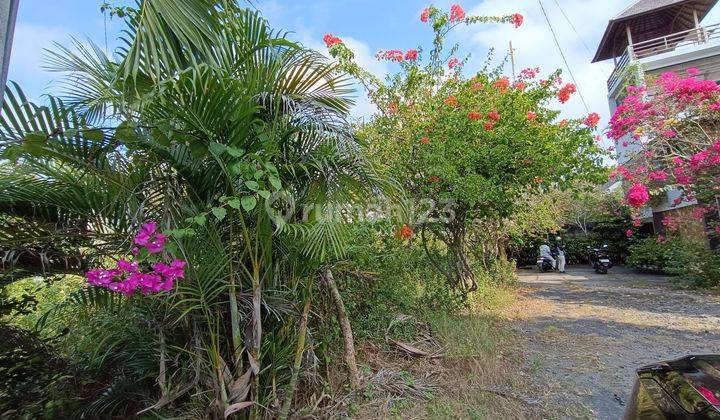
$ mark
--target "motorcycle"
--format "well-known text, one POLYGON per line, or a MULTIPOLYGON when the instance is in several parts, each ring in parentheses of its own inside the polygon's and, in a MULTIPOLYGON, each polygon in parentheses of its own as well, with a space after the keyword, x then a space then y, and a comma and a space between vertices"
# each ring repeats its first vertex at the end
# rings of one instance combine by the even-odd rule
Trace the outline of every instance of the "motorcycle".
POLYGON ((608 271, 613 265, 608 253, 608 245, 604 244, 601 248, 592 248, 588 247, 589 251, 589 255, 588 258, 591 265, 595 272, 599 274, 607 274, 608 271))
POLYGON ((537 260, 537 264, 539 272, 547 272, 552 271, 554 270, 553 263, 549 258, 540 256, 537 260))

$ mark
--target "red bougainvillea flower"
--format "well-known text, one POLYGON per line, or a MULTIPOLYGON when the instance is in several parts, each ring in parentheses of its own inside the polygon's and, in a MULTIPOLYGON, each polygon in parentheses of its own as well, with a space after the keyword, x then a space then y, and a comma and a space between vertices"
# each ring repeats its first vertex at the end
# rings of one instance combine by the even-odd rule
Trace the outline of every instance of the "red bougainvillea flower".
POLYGON ((634 231, 632 229, 628 229, 626 232, 626 236, 629 238, 633 236, 634 235, 634 231))
POLYGON ((418 51, 416 50, 408 50, 405 54, 405 60, 412 61, 414 61, 418 59, 418 51))
POLYGON ((576 87, 573 83, 569 83, 564 86, 558 91, 556 96, 558 100, 562 103, 563 103, 567 102, 570 98, 571 94, 576 92, 576 87))
POLYGON ((500 120, 500 114, 495 110, 491 111, 487 114, 487 116, 488 118, 496 122, 500 120))
POLYGON ((593 112, 588 115, 588 117, 584 120, 584 124, 589 127, 591 128, 596 127, 600 119, 600 117, 598 113, 593 112))
POLYGON ((494 124, 490 122, 487 122, 483 124, 483 127, 486 131, 490 131, 494 128, 494 124))
POLYGON ((421 15, 420 20, 424 23, 428 21, 430 14, 430 8, 426 8, 422 11, 421 15))
POLYGON ((430 138, 426 136, 420 138, 420 142, 426 144, 430 143, 430 138))
POLYGON ((482 114, 481 114, 477 112, 469 112, 467 115, 470 120, 475 120, 473 121, 479 120, 482 118, 482 114))
POLYGON ((466 16, 466 14, 462 7, 457 4, 453 4, 451 7, 450 14, 450 22, 458 22, 463 20, 466 16))
POLYGON ((511 16, 511 23, 517 28, 521 26, 524 20, 524 18, 521 14, 517 13, 516 13, 511 16))
POLYGON ((562 128, 566 127, 568 124, 569 123, 567 119, 564 119, 560 121, 558 125, 562 128))
POLYGON ((517 89, 520 90, 524 90, 526 86, 526 84, 525 83, 521 81, 516 81, 513 86, 517 89))
POLYGON ((502 93, 506 91, 509 87, 510 86, 510 82, 508 77, 504 76, 499 79, 493 83, 493 87, 502 93))
POLYGON ((642 184, 635 183, 629 189, 626 197, 628 204, 636 208, 642 207, 648 201, 650 197, 646 186, 642 184))
POLYGON ((327 48, 330 48, 335 45, 338 44, 342 43, 342 41, 340 38, 336 37, 331 34, 328 34, 324 35, 323 40, 326 44, 327 48))
POLYGON ((535 121, 537 117, 537 115, 535 112, 529 111, 526 116, 529 121, 535 121))
POLYGON ((458 102, 456 98, 457 97, 452 96, 447 97, 444 101, 445 104, 451 106, 456 107, 458 106, 458 102))
POLYGON ((407 239, 411 238, 413 234, 413 230, 407 224, 403 224, 403 225, 399 232, 399 236, 403 239, 407 239))
POLYGON ((452 69, 458 65, 459 64, 459 60, 456 58, 451 58, 448 63, 448 68, 452 69))

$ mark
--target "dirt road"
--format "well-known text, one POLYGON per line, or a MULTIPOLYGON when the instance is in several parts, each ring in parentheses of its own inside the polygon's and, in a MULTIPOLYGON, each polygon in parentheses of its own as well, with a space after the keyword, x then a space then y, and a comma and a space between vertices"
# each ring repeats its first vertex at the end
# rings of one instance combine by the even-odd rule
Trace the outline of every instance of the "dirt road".
POLYGON ((523 338, 526 368, 544 384, 540 400, 559 408, 558 417, 614 419, 621 418, 633 383, 635 368, 652 362, 674 358, 689 354, 720 353, 720 295, 675 290, 664 277, 634 274, 628 270, 616 267, 607 275, 597 275, 587 268, 569 267, 567 274, 543 273, 527 270, 520 270, 521 299, 506 311, 523 338))

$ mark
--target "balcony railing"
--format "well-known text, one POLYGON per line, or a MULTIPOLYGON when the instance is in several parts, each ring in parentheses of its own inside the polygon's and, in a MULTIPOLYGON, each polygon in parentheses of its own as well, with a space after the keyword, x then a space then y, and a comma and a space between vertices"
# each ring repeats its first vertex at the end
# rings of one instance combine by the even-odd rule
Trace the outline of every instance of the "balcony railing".
POLYGON ((699 45, 717 41, 720 40, 720 23, 701 27, 695 28, 644 41, 639 42, 629 45, 621 56, 617 59, 615 67, 607 82, 609 92, 613 91, 625 77, 630 64, 634 61, 643 59, 651 56, 658 55, 674 51, 690 50, 699 45))

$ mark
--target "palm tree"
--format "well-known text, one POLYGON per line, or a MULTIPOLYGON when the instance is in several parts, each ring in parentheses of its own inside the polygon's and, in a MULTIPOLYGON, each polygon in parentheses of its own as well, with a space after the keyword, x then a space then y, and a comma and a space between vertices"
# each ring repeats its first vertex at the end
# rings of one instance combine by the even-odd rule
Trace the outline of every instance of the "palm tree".
POLYGON ((53 234, 41 236, 36 229, 24 229, 1 239, 3 252, 18 254, 26 244, 49 250, 60 239, 71 242, 84 261, 76 269, 118 258, 129 252, 131 232, 144 220, 154 219, 174 235, 176 251, 189 262, 189 276, 168 297, 148 299, 131 298, 125 303, 146 314, 146 326, 152 333, 160 399, 147 410, 156 410, 179 401, 199 400, 224 417, 252 406, 254 417, 271 404, 276 383, 297 383, 298 353, 303 353, 313 282, 330 260, 343 256, 344 238, 342 224, 328 218, 301 219, 299 210, 290 213, 287 221, 272 217, 264 205, 282 192, 294 199, 296 210, 309 203, 346 203, 364 200, 379 188, 389 187, 362 158, 361 147, 345 120, 351 101, 349 80, 323 57, 288 40, 284 34, 273 32, 258 13, 240 7, 232 1, 190 0, 144 0, 134 9, 125 9, 127 26, 118 60, 112 60, 99 48, 75 42, 73 48, 58 47, 48 55, 48 69, 66 74, 61 98, 50 98, 47 107, 28 103, 19 87, 8 88, 2 116, 2 156, 16 165, 0 165, 0 210, 4 220, 28 220, 53 234), (287 327, 300 318, 299 334, 287 327), (286 367, 295 355, 294 371, 286 367))

